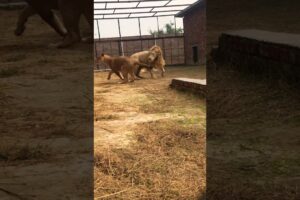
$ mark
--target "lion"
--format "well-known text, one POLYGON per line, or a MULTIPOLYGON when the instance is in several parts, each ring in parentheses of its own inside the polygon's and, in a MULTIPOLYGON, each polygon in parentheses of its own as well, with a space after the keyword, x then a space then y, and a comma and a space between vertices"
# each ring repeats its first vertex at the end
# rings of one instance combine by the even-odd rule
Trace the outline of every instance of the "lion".
MULTIPOLYGON (((151 67, 151 63, 155 60, 157 56, 155 52, 149 51, 141 51, 143 52, 138 52, 131 55, 130 57, 138 62, 148 64, 146 65, 150 65, 149 69, 148 67, 147 69, 151 75, 151 78, 153 78, 153 74, 152 71, 153 67, 151 67)), ((135 74, 137 77, 142 78, 139 74, 142 68, 144 68, 143 66, 139 66, 136 73, 135 74)))
POLYGON ((164 77, 165 71, 165 67, 166 63, 164 58, 163 55, 162 49, 157 45, 154 45, 154 46, 150 48, 150 51, 154 52, 158 55, 157 56, 153 63, 152 62, 153 67, 159 69, 161 72, 161 76, 164 77))
MULTIPOLYGON (((136 53, 132 55, 131 54, 131 58, 135 59, 142 63, 146 63, 151 67, 147 68, 151 75, 151 78, 153 78, 153 71, 152 73, 153 68, 160 69, 162 77, 164 77, 165 69, 165 60, 164 60, 162 51, 160 47, 156 45, 155 45, 148 50, 149 51, 144 51, 136 53)), ((144 68, 143 66, 139 66, 135 74, 137 77, 142 78, 139 74, 140 74, 140 71, 144 68)))
POLYGON ((108 65, 111 69, 111 71, 110 71, 107 79, 110 80, 111 78, 111 76, 114 72, 123 82, 121 83, 125 83, 129 82, 128 75, 129 73, 131 77, 131 80, 129 81, 133 82, 135 81, 135 77, 134 72, 137 67, 138 66, 142 66, 148 68, 149 68, 149 66, 139 62, 136 60, 126 56, 110 56, 103 53, 102 53, 100 57, 96 60, 99 61, 101 61, 108 65))

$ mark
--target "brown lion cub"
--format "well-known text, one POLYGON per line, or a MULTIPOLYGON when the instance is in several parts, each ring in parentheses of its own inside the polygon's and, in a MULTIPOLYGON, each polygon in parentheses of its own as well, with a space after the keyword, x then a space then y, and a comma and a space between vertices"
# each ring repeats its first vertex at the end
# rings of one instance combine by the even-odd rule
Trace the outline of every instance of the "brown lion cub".
POLYGON ((98 59, 98 61, 101 61, 107 64, 111 69, 108 76, 108 80, 110 80, 112 74, 114 73, 120 77, 123 81, 122 83, 126 83, 129 81, 128 78, 128 74, 130 74, 131 78, 131 82, 134 82, 135 78, 134 72, 136 67, 139 65, 146 66, 144 67, 149 67, 149 66, 138 62, 135 60, 125 56, 111 56, 104 54, 102 54, 98 59), (123 78, 122 76, 123 74, 123 78))

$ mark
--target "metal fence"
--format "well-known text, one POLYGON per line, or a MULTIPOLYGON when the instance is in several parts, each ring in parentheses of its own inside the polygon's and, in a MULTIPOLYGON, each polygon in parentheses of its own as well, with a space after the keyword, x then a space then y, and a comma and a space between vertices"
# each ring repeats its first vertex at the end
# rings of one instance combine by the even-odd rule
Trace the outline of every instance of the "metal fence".
MULTIPOLYGON (((180 65, 185 63, 184 48, 184 39, 183 35, 179 36, 175 36, 155 37, 157 38, 151 37, 145 37, 139 38, 141 37, 123 38, 107 39, 95 40, 94 44, 95 46, 95 59, 103 53, 110 55, 117 56, 126 55, 124 56, 129 56, 137 52, 138 52, 150 49, 153 45, 157 45, 161 47, 163 51, 163 55, 166 61, 166 65, 180 65)), ((105 65, 96 62, 96 68, 100 70, 105 70, 107 69, 105 65)))

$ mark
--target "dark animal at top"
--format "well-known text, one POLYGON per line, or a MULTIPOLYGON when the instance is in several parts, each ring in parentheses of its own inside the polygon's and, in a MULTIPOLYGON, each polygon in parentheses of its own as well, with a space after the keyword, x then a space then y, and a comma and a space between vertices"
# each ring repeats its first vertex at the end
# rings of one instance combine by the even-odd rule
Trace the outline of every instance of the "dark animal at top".
POLYGON ((37 14, 48 24, 60 35, 64 37, 62 42, 55 46, 61 48, 67 47, 77 42, 81 41, 81 38, 79 28, 79 23, 81 15, 83 14, 87 20, 91 28, 93 27, 93 0, 25 0, 28 4, 19 16, 17 27, 15 31, 15 35, 22 35, 25 29, 25 25, 29 17, 35 14, 37 14), (63 23, 61 23, 59 19, 52 10, 59 10, 61 14, 63 23))

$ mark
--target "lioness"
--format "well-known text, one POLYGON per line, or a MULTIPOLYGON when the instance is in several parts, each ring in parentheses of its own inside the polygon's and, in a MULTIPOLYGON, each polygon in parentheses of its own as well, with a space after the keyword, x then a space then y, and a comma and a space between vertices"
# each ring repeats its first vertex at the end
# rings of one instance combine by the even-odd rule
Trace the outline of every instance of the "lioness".
POLYGON ((108 65, 111 69, 111 71, 110 71, 107 79, 109 80, 111 79, 111 75, 114 73, 121 79, 124 81, 121 83, 126 83, 129 81, 128 78, 128 74, 130 74, 131 78, 131 82, 134 82, 135 78, 134 72, 137 66, 142 65, 140 66, 149 67, 149 66, 139 62, 136 60, 129 57, 123 56, 110 56, 102 53, 100 57, 99 56, 98 61, 101 61, 108 65))

